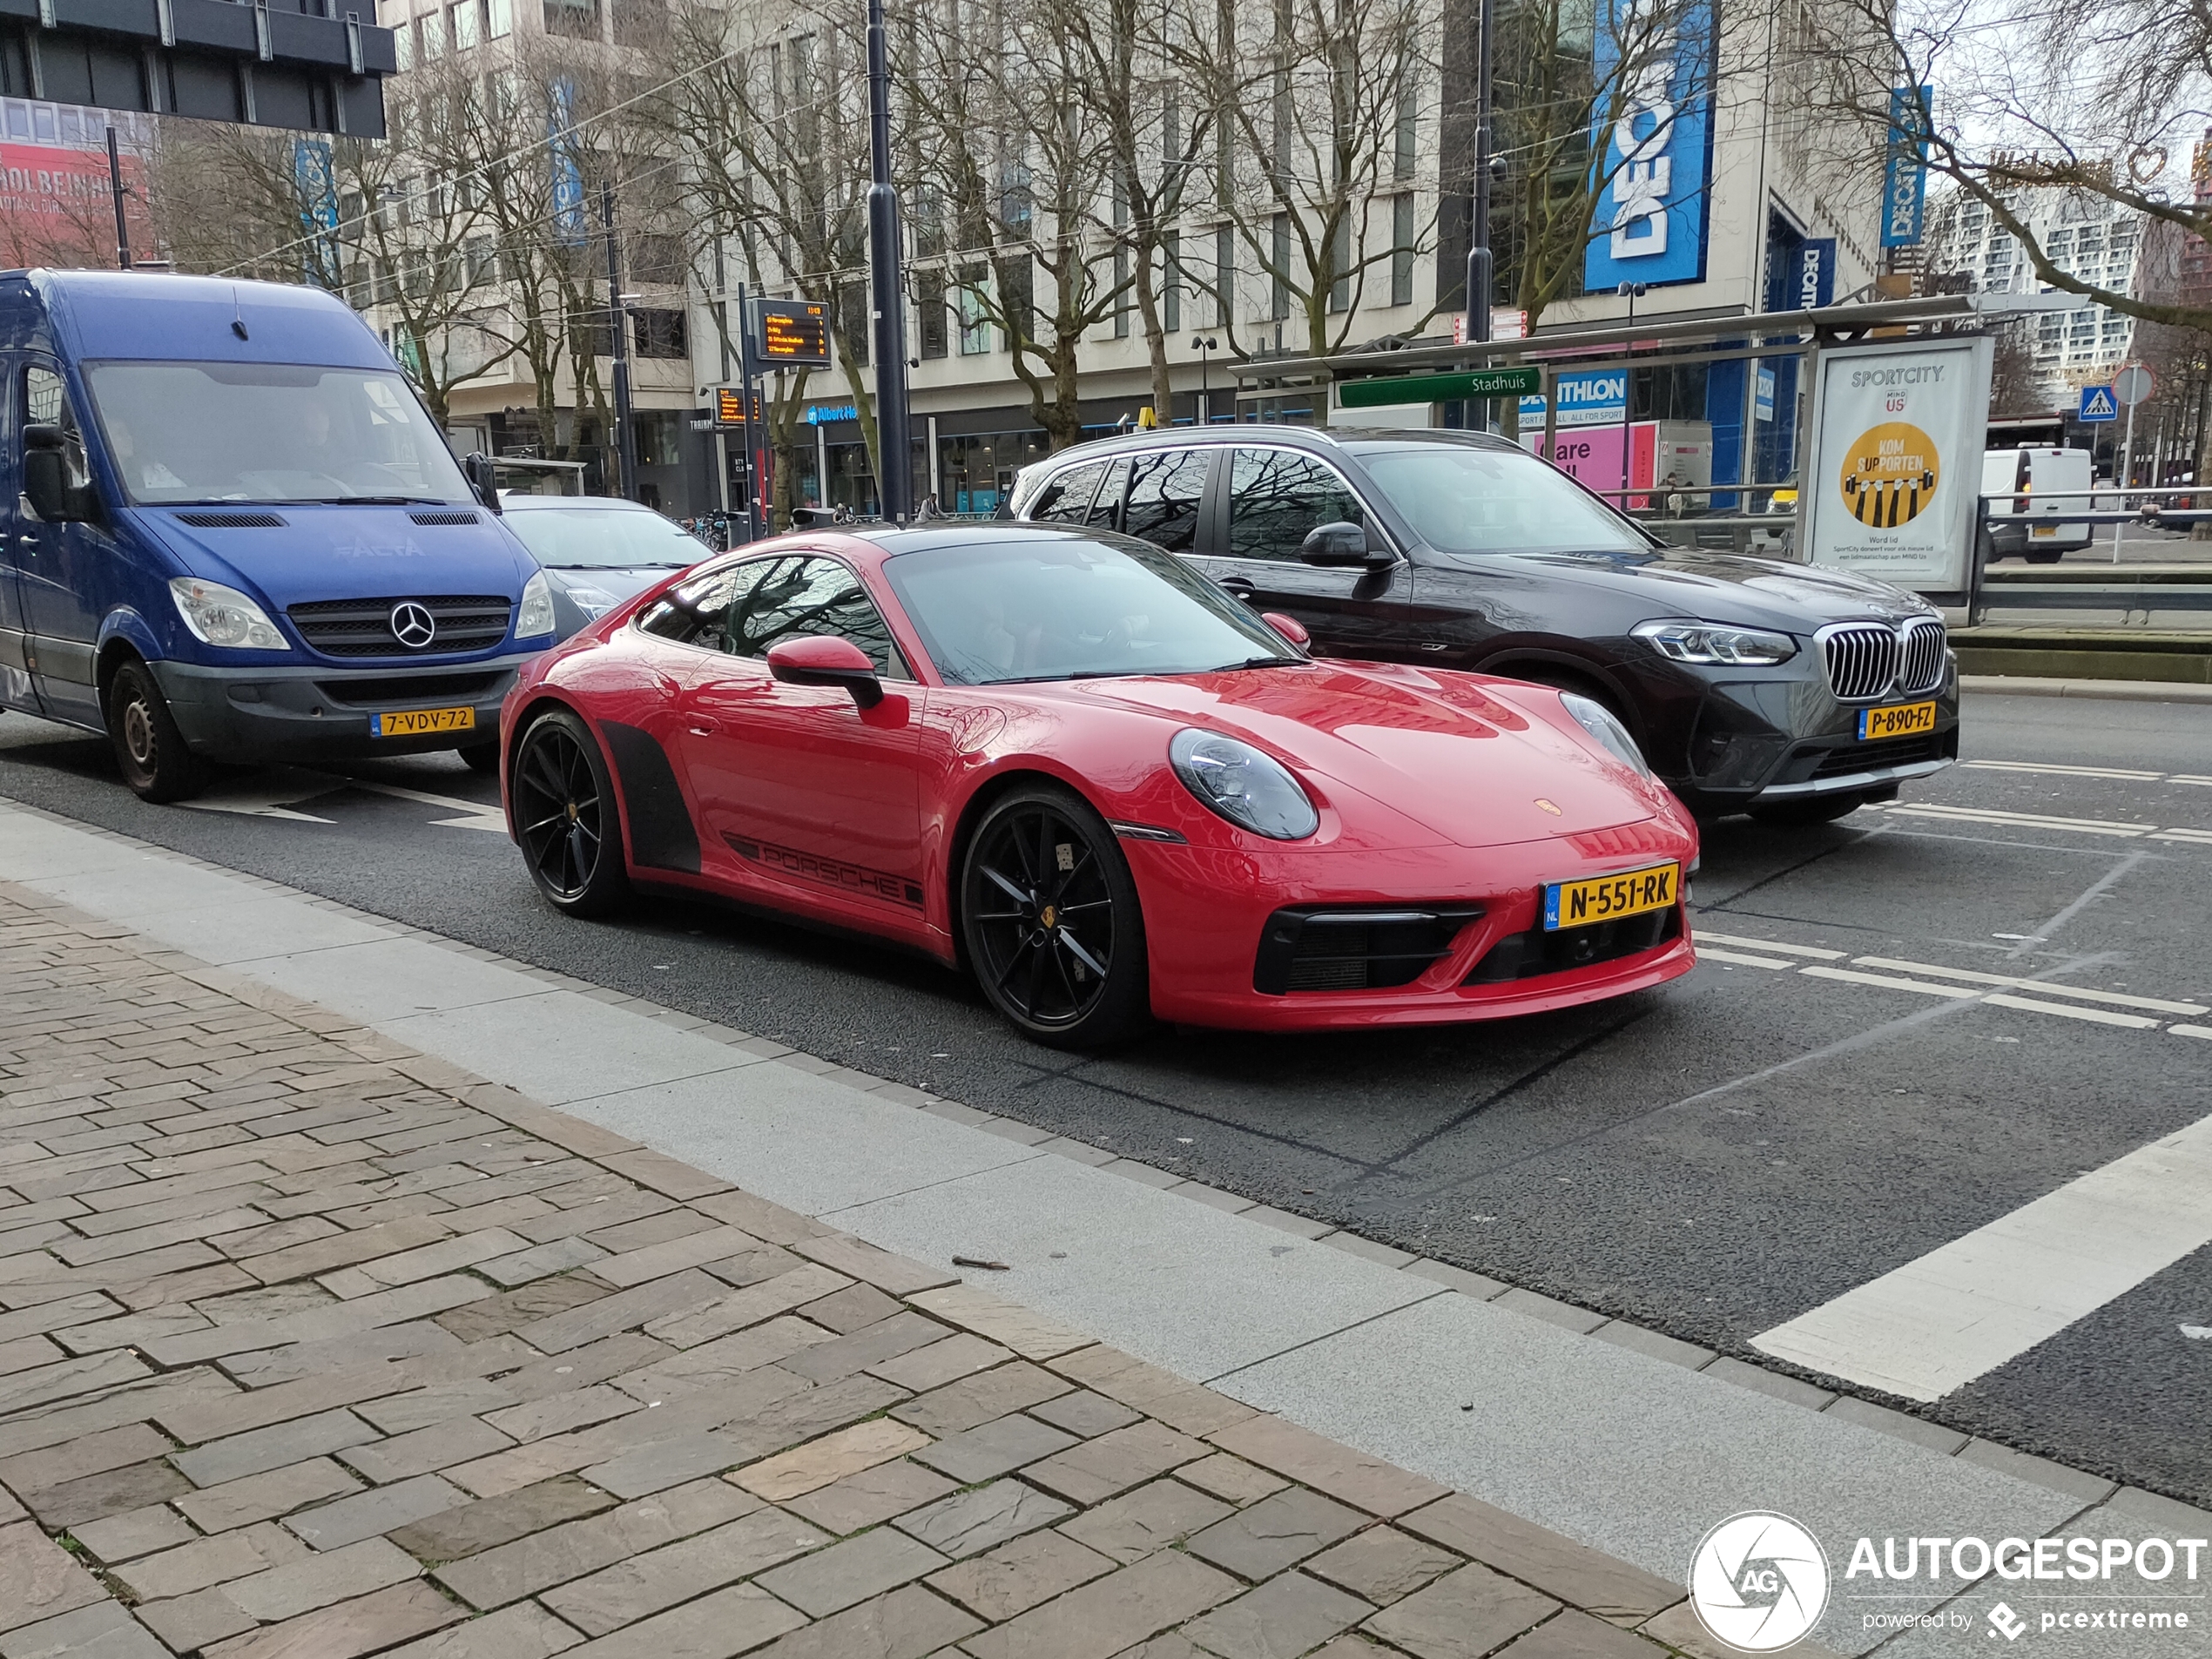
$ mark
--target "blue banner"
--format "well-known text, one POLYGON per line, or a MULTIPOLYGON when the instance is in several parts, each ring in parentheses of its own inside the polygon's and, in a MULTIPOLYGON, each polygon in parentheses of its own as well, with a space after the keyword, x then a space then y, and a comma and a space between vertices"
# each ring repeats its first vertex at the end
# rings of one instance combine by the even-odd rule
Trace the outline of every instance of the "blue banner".
POLYGON ((1713 140, 1711 107, 1717 43, 1710 0, 1697 0, 1669 20, 1633 0, 1600 0, 1593 62, 1601 91, 1591 144, 1599 190, 1585 261, 1584 288, 1591 293, 1611 293, 1626 281, 1655 286, 1702 281, 1705 275, 1713 140))
POLYGON ((1837 258, 1837 241, 1833 238, 1805 239, 1796 252, 1796 285, 1791 297, 1797 308, 1811 309, 1827 306, 1833 302, 1837 258))
POLYGON ((332 145, 325 139, 297 138, 293 146, 294 180, 304 236, 301 260, 302 280, 308 285, 335 291, 341 287, 342 280, 339 251, 339 209, 332 145))
POLYGON ((1922 240, 1925 212, 1927 135, 1932 104, 1932 86, 1892 88, 1890 96, 1890 134, 1885 167, 1880 244, 1884 248, 1918 246, 1922 240))
MULTIPOLYGON (((1555 426, 1561 428, 1618 422, 1622 419, 1626 371, 1617 368, 1559 374, 1554 381, 1561 403, 1555 426)), ((1520 399, 1521 427, 1524 432, 1543 425, 1546 401, 1541 395, 1528 395, 1520 399)))
POLYGON ((575 154, 574 123, 575 86, 570 80, 562 77, 551 82, 548 127, 550 146, 552 214, 557 239, 566 246, 583 246, 588 239, 583 181, 575 154))

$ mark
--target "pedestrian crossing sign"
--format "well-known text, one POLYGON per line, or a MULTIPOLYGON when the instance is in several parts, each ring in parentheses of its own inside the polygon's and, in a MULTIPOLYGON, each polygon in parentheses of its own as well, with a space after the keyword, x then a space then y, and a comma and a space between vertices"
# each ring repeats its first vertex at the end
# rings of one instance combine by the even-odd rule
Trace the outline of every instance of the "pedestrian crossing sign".
POLYGON ((2077 419, 2083 422, 2101 422, 2114 421, 2117 417, 2117 404, 2113 388, 2107 385, 2095 385, 2083 388, 2077 419))

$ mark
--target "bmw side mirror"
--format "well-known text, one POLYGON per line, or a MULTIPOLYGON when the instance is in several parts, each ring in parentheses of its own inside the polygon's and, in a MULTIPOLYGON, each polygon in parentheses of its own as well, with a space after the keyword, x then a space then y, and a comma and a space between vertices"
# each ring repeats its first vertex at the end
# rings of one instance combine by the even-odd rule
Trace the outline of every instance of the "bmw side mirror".
POLYGON ((1318 567, 1381 569, 1394 562, 1388 550, 1375 543, 1363 526, 1342 521, 1318 525, 1306 534, 1298 552, 1301 561, 1318 567))
POLYGON ((496 462, 481 451, 469 454, 463 462, 464 475, 482 505, 496 515, 502 511, 497 491, 496 462))
POLYGON ((24 449, 22 491, 41 520, 49 523, 81 522, 92 517, 90 488, 71 486, 66 448, 70 437, 62 427, 50 423, 31 423, 24 428, 24 449))
POLYGON ((850 692, 858 708, 865 710, 881 703, 884 695, 876 667, 865 653, 849 640, 833 637, 800 637, 779 641, 771 646, 765 657, 772 677, 779 682, 797 685, 842 687, 850 692))

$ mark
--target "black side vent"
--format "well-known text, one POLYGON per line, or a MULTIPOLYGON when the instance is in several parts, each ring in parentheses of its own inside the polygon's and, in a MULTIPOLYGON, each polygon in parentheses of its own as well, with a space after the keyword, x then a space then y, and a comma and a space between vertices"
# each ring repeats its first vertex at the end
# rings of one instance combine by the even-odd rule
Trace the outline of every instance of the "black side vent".
POLYGON ((409 515, 413 522, 419 526, 462 526, 479 523, 482 518, 477 512, 469 509, 448 510, 412 510, 409 515))
POLYGON ((1479 905, 1379 909, 1289 908, 1274 913, 1264 927, 1255 965, 1254 989, 1261 994, 1279 995, 1296 992, 1387 988, 1408 984, 1448 953, 1462 928, 1483 914, 1479 905))
POLYGON ((1462 981, 1468 986, 1511 982, 1615 961, 1658 947, 1680 935, 1680 911, 1676 907, 1569 930, 1534 930, 1500 940, 1462 981))
POLYGON ((192 527, 214 529, 282 528, 287 526, 287 520, 273 513, 246 511, 181 511, 177 514, 179 521, 192 527))

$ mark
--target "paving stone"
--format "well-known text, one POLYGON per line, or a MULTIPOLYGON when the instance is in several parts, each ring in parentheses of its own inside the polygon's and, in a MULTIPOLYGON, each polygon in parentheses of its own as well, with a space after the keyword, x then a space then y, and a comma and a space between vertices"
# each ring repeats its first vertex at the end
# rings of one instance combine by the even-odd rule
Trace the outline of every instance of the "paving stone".
MULTIPOLYGON (((760 1241, 735 1227, 706 1225, 703 1230, 639 1248, 626 1249, 592 1266, 594 1276, 619 1288, 629 1288, 690 1268, 699 1267, 759 1248, 760 1241)), ((610 1242, 602 1235, 593 1241, 604 1244, 610 1242)))
POLYGON ((509 1439, 475 1417, 458 1417, 432 1426, 344 1449, 345 1462, 374 1482, 387 1483, 489 1456, 513 1445, 509 1439))
POLYGON ((1293 1488, 1271 1496, 1226 1518, 1190 1539, 1186 1547, 1192 1554, 1254 1580, 1269 1577, 1359 1529, 1367 1521, 1363 1514, 1312 1492, 1293 1488))
POLYGON ((190 1490, 189 1482, 165 1460, 156 1460, 91 1475, 58 1486, 24 1494, 26 1504, 50 1530, 64 1529, 127 1512, 190 1490))
POLYGON ((1815 1386, 1725 1355, 1703 1368, 1703 1373, 1816 1412, 1827 1408, 1838 1396, 1815 1386))
POLYGON ((1589 1332, 1599 1339, 1693 1370, 1702 1369, 1715 1358, 1715 1352, 1616 1318, 1609 1321, 1589 1332))
POLYGON ((804 1264, 799 1268, 726 1295, 704 1305, 685 1308, 646 1321, 646 1333, 675 1347, 688 1349, 742 1330, 815 1300, 852 1283, 843 1276, 815 1264, 804 1264))
POLYGON ((972 1285, 959 1283, 916 1292, 907 1298, 918 1307, 1001 1345, 1035 1362, 1055 1358, 1092 1345, 1089 1336, 1026 1307, 1005 1300, 972 1285))
MULTIPOLYGON (((609 1295, 516 1327, 517 1334, 543 1352, 561 1352, 671 1314, 720 1299, 726 1287, 695 1268, 609 1295)), ((523 1297, 542 1286, 532 1285, 508 1295, 523 1297)), ((563 1280, 543 1280, 541 1285, 556 1285, 563 1280)))
POLYGON ((274 1622, 412 1578, 421 1571, 411 1557, 382 1538, 373 1537, 322 1554, 317 1554, 225 1585, 222 1593, 243 1611, 263 1622, 274 1622))
POLYGON ((1081 1505, 1095 1504, 1189 1461, 1208 1455, 1205 1443, 1182 1435, 1157 1422, 1138 1421, 1068 1449, 1024 1470, 1028 1479, 1081 1505))
MULTIPOLYGON (((335 1294, 347 1298, 442 1274, 457 1271, 500 1257, 510 1257, 529 1247, 529 1242, 501 1227, 482 1228, 425 1246, 362 1261, 359 1264, 323 1276, 322 1283, 335 1294)), ((450 1231, 454 1224, 440 1217, 441 1224, 450 1231)))
POLYGON ((1142 1415, 1126 1406, 1087 1390, 1063 1395, 1029 1408, 1030 1415, 1084 1438, 1092 1438, 1137 1422, 1142 1415))
POLYGON ((684 1203, 729 1189, 732 1184, 662 1154, 643 1150, 599 1156, 598 1162, 647 1188, 684 1203))
POLYGON ((187 1653, 255 1628, 257 1622, 231 1602, 218 1587, 172 1600, 143 1604, 136 1609, 138 1617, 169 1647, 179 1653, 187 1653))
POLYGON ((890 1528, 879 1528, 760 1575, 756 1581, 782 1600, 818 1618, 837 1612, 949 1564, 944 1556, 912 1538, 890 1528))
POLYGON ((164 1456, 172 1449, 172 1442, 150 1423, 134 1423, 73 1439, 59 1445, 0 1460, 0 1480, 19 1493, 29 1493, 69 1482, 88 1475, 164 1456))
POLYGON ((1078 1443, 1074 1436, 1016 1413, 994 1420, 943 1440, 915 1455, 916 1460, 966 1484, 981 1482, 1046 1457, 1078 1443))
POLYGON ((214 1441, 173 1457, 173 1465, 196 1486, 205 1488, 377 1439, 376 1431, 350 1411, 340 1408, 214 1441))
MULTIPOLYGON (((904 1305, 872 1285, 857 1282, 821 1298, 805 1305, 799 1312, 806 1320, 840 1334, 848 1334, 905 1312, 904 1305)), ((940 1326, 941 1334, 950 1335, 940 1326)))
POLYGON ((941 1438, 955 1434, 1070 1391, 1068 1381, 1023 1360, 1018 1362, 976 1373, 894 1408, 892 1415, 941 1438))
POLYGON ((1095 1345, 1052 1359, 1051 1369, 1185 1433, 1207 1438, 1224 1427, 1258 1416, 1254 1408, 1104 1345, 1095 1345))
POLYGON ((162 1600, 188 1595, 217 1584, 259 1573, 304 1558, 309 1552, 298 1540, 266 1522, 203 1539, 116 1568, 111 1575, 140 1601, 162 1600))
POLYGON ((1247 1460, 1374 1514, 1388 1519, 1446 1495, 1450 1489, 1272 1416, 1253 1416, 1206 1436, 1215 1444, 1247 1460))
POLYGON ((385 1659, 545 1659, 582 1643, 583 1636, 532 1602, 525 1602, 468 1621, 393 1651, 385 1659))
POLYGON ((458 1350, 463 1345, 443 1327, 429 1320, 414 1320, 317 1341, 298 1342, 265 1352, 227 1355, 218 1362, 224 1371, 253 1386, 264 1387, 377 1359, 399 1359, 458 1350))
POLYGON ((110 1565, 190 1542, 197 1534, 174 1510, 161 1503, 145 1507, 71 1529, 73 1536, 97 1561, 110 1565))
POLYGON ((720 1659, 752 1649, 806 1622, 802 1615, 752 1585, 735 1585, 575 1649, 578 1659, 720 1659))
POLYGON ((380 1360, 248 1391, 226 1399, 182 1402, 162 1408, 153 1420, 185 1446, 195 1446, 401 1392, 414 1386, 412 1373, 395 1365, 380 1360))
POLYGON ((1366 1620, 1360 1628, 1423 1659, 1477 1659, 1558 1611, 1560 1603, 1480 1565, 1470 1563, 1366 1620))
POLYGON ((45 1537, 35 1522, 19 1521, 0 1527, 0 1633, 49 1619, 105 1598, 105 1591, 62 1549, 45 1537))
POLYGON ((498 1381, 517 1401, 528 1401, 612 1380, 678 1357, 675 1351, 638 1332, 624 1332, 566 1352, 533 1360, 502 1376, 498 1381))
POLYGON ((1510 1655, 1513 1659, 1667 1659, 1666 1650, 1651 1642, 1585 1613, 1569 1608, 1518 1639, 1502 1650, 1500 1659, 1510 1655))
POLYGON ((614 1507, 617 1500, 570 1475, 563 1475, 497 1496, 460 1505, 392 1532, 392 1541, 424 1561, 438 1563, 459 1560, 566 1522, 581 1520, 614 1507))
POLYGON ((915 1659, 941 1651, 956 1655, 960 1650, 944 1646, 979 1629, 978 1622, 961 1608, 919 1587, 908 1586, 865 1602, 781 1638, 761 1651, 761 1659, 915 1659))
POLYGON ((1841 1396, 1827 1409, 1824 1414, 1923 1446, 1946 1457, 1953 1454, 1966 1444, 1969 1437, 1962 1433, 1851 1397, 1841 1396))
POLYGON ((465 1306, 437 1314, 437 1322, 466 1343, 514 1331, 600 1299, 608 1294, 604 1288, 571 1272, 543 1278, 502 1293, 483 1297, 465 1306))
POLYGON ((1015 1539, 930 1576, 928 1584, 992 1623, 1006 1621, 1070 1588, 1114 1571, 1117 1563, 1058 1533, 1046 1532, 1015 1539))
POLYGON ((404 1582, 316 1610, 206 1648, 202 1659, 352 1659, 450 1625, 465 1617, 466 1612, 424 1582, 404 1582))
POLYGON ((467 1495, 435 1474, 428 1474, 386 1486, 288 1517, 286 1527, 316 1550, 327 1550, 390 1532, 470 1502, 467 1495))
POLYGON ((868 1372, 913 1392, 925 1392, 1014 1358, 1009 1351, 968 1332, 959 1332, 928 1345, 866 1367, 868 1372))
POLYGON ((1462 1562, 1460 1555, 1388 1526, 1378 1526, 1361 1532, 1306 1561, 1303 1570, 1329 1581, 1380 1607, 1400 1600, 1462 1562))
POLYGON ((1183 1634, 1204 1652, 1228 1659, 1294 1659, 1376 1612, 1374 1607, 1364 1600, 1298 1572, 1286 1572, 1183 1627, 1183 1634))
POLYGON ((554 1612, 590 1635, 599 1636, 732 1581, 753 1575, 831 1541, 827 1534, 772 1507, 765 1507, 711 1531, 634 1556, 588 1576, 545 1592, 541 1598, 554 1612))
POLYGON ((255 1256, 239 1262, 246 1271, 265 1284, 312 1277, 381 1257, 396 1254, 442 1239, 451 1233, 450 1226, 432 1216, 420 1216, 380 1224, 255 1256))
POLYGON ((483 1420, 516 1441, 524 1442, 588 1427, 639 1409, 639 1401, 621 1391, 602 1384, 543 1396, 539 1399, 489 1412, 483 1420))
POLYGON ((558 1526, 445 1565, 435 1575, 442 1584, 479 1608, 489 1608, 596 1571, 624 1558, 728 1521, 759 1507, 757 1501, 719 1480, 705 1480, 619 1506, 604 1514, 558 1526))
POLYGON ((1289 1483, 1270 1471, 1262 1470, 1227 1453, 1218 1453, 1178 1467, 1177 1479, 1240 1507, 1284 1488, 1289 1483))
POLYGON ((851 1475, 830 1486, 789 1501, 784 1507, 840 1537, 873 1526, 930 1502, 956 1489, 956 1482, 902 1458, 851 1475))
POLYGON ((467 1378, 445 1381, 381 1399, 365 1401, 354 1407, 355 1413, 389 1435, 409 1434, 453 1420, 501 1411, 516 1403, 515 1394, 501 1381, 482 1378, 467 1378))
POLYGON ((908 1298, 931 1291, 934 1287, 958 1287, 960 1274, 887 1252, 845 1233, 826 1232, 791 1242, 790 1249, 834 1271, 873 1285, 894 1296, 908 1298))
POLYGON ((908 1426, 885 1419, 860 1423, 752 1465, 730 1478, 746 1490, 772 1502, 784 1502, 868 1467, 918 1451, 932 1444, 927 1436, 908 1426))
POLYGON ((606 1461, 584 1467, 582 1472, 585 1480, 623 1498, 636 1498, 667 1489, 705 1476, 719 1474, 749 1460, 754 1450, 731 1435, 704 1432, 680 1435, 632 1449, 606 1461))
POLYGON ((219 1532, 282 1515, 309 1503, 359 1491, 361 1484, 331 1459, 320 1457, 179 1496, 174 1506, 205 1532, 219 1532))
POLYGON ((742 1190, 732 1190, 691 1200, 690 1207, 772 1244, 787 1246, 802 1238, 822 1236, 834 1231, 806 1217, 742 1190))
POLYGON ((1004 1479, 953 1495, 904 1515, 895 1522, 899 1528, 956 1561, 974 1554, 1021 1534, 1051 1525, 1076 1513, 1071 1506, 1015 1480, 1004 1479))
POLYGON ((504 1288, 510 1289, 555 1274, 568 1271, 605 1258, 610 1252, 580 1237, 573 1237, 537 1244, 509 1255, 476 1264, 475 1270, 504 1288))
POLYGON ((879 1362, 935 1343, 946 1334, 943 1325, 920 1314, 907 1311, 823 1344, 809 1345, 780 1362, 784 1368, 816 1382, 830 1382, 867 1369, 879 1362))
POLYGON ((1157 1480, 1082 1514, 1061 1528, 1070 1536, 1125 1565, 1155 1551, 1179 1542, 1232 1514, 1232 1507, 1171 1480, 1157 1480))
POLYGON ((0 1378, 0 1413, 11 1413, 99 1390, 134 1382, 152 1374, 149 1367, 128 1352, 116 1352, 64 1360, 0 1378))
POLYGON ((1238 1593, 1243 1588, 1236 1580, 1177 1551, 1163 1551, 1077 1588, 961 1643, 975 1659, 1035 1659, 1046 1654, 1055 1659, 1107 1659, 1172 1626, 1181 1624, 1238 1593))
POLYGON ((118 1602, 108 1600, 0 1635, 0 1654, 6 1659, 170 1659, 168 1652, 118 1602))
MULTIPOLYGON (((614 1376, 610 1380, 637 1399, 665 1399, 725 1384, 773 1363, 810 1345, 831 1339, 831 1332, 797 1318, 784 1316, 682 1351, 637 1333, 608 1339, 609 1344, 632 1339, 648 1345, 652 1352, 638 1365, 614 1376)), ((572 1357, 580 1359, 604 1345, 576 1351, 572 1357)))
POLYGON ((2100 1503, 2118 1490, 2116 1482, 1976 1437, 1956 1454, 1963 1461, 1974 1464, 2073 1496, 2088 1503, 2100 1503))
POLYGON ((1683 1597, 1682 1586, 1588 1548, 1463 1494, 1456 1494, 1400 1519, 1399 1524, 1407 1531, 1513 1575, 1559 1599, 1602 1616, 1647 1618, 1683 1597))

